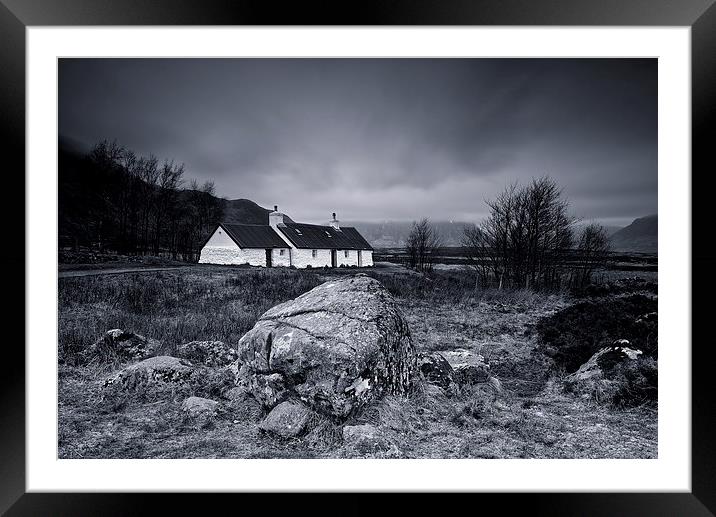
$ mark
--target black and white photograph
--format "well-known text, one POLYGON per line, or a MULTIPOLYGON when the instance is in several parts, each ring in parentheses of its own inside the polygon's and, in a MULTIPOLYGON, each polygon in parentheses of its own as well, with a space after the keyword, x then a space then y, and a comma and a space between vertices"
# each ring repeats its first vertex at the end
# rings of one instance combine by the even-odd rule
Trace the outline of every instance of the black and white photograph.
POLYGON ((60 459, 178 458, 407 459, 658 459, 658 58, 58 58, 58 229, 57 454, 60 459))

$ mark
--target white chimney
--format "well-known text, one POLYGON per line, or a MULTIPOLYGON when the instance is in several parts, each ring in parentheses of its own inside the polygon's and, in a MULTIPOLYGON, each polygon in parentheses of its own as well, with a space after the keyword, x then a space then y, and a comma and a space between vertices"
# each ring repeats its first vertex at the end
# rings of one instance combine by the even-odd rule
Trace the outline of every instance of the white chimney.
POLYGON ((332 215, 332 219, 329 223, 329 225, 335 229, 335 230, 340 231, 339 221, 336 218, 336 213, 333 213, 332 215))
POLYGON ((278 207, 276 204, 274 207, 274 211, 269 213, 269 226, 275 227, 279 224, 284 224, 284 214, 279 212, 278 211, 278 207))

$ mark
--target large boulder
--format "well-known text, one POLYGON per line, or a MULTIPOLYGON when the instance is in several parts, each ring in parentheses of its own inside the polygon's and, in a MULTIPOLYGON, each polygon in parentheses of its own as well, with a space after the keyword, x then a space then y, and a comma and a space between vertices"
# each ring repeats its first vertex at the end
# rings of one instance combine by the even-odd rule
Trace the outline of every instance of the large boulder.
POLYGON ((123 362, 135 360, 140 360, 155 355, 161 347, 161 343, 159 341, 137 334, 119 329, 111 329, 85 350, 82 355, 86 362, 98 361, 105 362, 111 362, 116 361, 123 362))
POLYGON ((263 314, 253 329, 243 336, 237 346, 239 357, 233 367, 237 384, 246 388, 268 409, 287 399, 298 399, 319 412, 339 419, 346 418, 363 405, 386 394, 402 394, 409 390, 416 366, 415 352, 407 323, 390 294, 377 280, 361 274, 324 283, 295 299, 274 307, 263 314))
POLYGON ((197 364, 201 364, 211 367, 218 367, 227 366, 234 362, 238 356, 237 352, 228 345, 220 341, 193 341, 182 345, 177 349, 176 356, 187 359, 197 364))

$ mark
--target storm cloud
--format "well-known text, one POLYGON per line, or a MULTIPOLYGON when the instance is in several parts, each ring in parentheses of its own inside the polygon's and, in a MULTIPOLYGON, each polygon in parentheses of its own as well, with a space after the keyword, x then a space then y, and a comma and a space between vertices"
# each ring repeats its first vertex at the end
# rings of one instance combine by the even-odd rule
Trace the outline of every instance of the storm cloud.
POLYGON ((215 181, 218 194, 228 199, 249 198, 264 206, 279 205, 296 220, 324 222, 332 211, 351 221, 410 220, 425 216, 438 220, 479 221, 486 213, 485 201, 511 183, 549 174, 561 184, 576 216, 621 226, 640 216, 657 212, 657 61, 653 59, 61 59, 59 66, 59 134, 86 150, 103 138, 114 139, 137 152, 185 162, 188 178, 215 181))

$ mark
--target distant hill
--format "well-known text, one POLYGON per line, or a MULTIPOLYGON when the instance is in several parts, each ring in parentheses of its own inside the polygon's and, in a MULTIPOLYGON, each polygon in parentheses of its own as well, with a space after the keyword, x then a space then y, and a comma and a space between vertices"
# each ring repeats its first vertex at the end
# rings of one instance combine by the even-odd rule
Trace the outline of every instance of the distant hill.
POLYGON ((613 234, 610 239, 611 239, 612 248, 616 251, 626 251, 650 253, 657 253, 658 249, 658 217, 657 214, 635 219, 631 224, 613 234))

